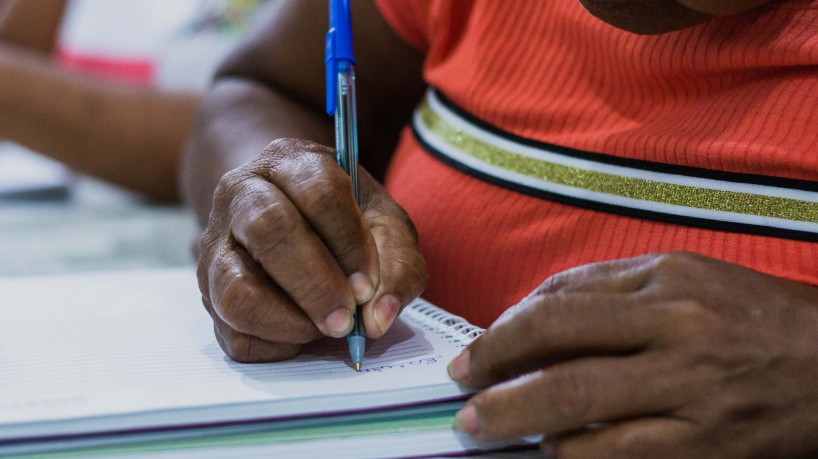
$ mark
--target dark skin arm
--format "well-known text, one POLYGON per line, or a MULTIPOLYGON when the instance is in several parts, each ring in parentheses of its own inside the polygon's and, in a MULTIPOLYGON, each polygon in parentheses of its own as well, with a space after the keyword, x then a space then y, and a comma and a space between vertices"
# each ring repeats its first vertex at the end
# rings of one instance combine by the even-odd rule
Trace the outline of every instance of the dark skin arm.
MULTIPOLYGON (((368 336, 379 337, 388 329, 400 309, 421 292, 426 283, 426 270, 410 220, 371 174, 361 171, 361 209, 355 203, 349 179, 334 162, 332 118, 325 114, 324 37, 329 22, 324 0, 290 0, 277 3, 265 28, 242 47, 223 66, 204 104, 187 150, 183 178, 184 190, 207 228, 200 243, 199 281, 204 303, 214 321, 217 338, 227 354, 239 361, 275 361, 296 355, 301 344, 325 335, 341 337, 349 331, 352 310, 361 303, 368 336)), ((402 127, 424 90, 421 75, 422 55, 394 34, 370 0, 353 2, 358 71, 360 152, 363 164, 371 167, 376 176, 382 175, 402 127)))
POLYGON ((0 0, 0 42, 12 43, 45 54, 49 54, 53 51, 57 32, 68 0, 0 0))
POLYGON ((177 173, 183 145, 199 101, 197 94, 164 91, 125 85, 74 72, 60 67, 48 56, 38 54, 24 48, 0 43, 0 138, 9 139, 62 162, 75 169, 120 185, 160 201, 177 201, 177 173))
POLYGON ((78 73, 59 66, 52 57, 55 36, 64 10, 65 0, 8 0, 0 5, 0 138, 9 139, 62 162, 75 169, 115 183, 160 201, 178 201, 177 178, 182 148, 199 101, 197 94, 129 86, 78 73))
MULTIPOLYGON (((205 101, 189 147, 183 172, 183 187, 204 225, 210 212, 213 191, 224 173, 244 164, 258 155, 270 141, 285 137, 309 139, 324 145, 334 146, 332 118, 325 113, 324 38, 328 24, 326 6, 322 0, 280 1, 272 8, 267 24, 230 56, 219 71, 213 88, 205 101), (231 118, 229 125, 225 125, 226 118, 231 118)), ((421 76, 422 54, 402 41, 385 22, 370 0, 353 2, 356 56, 361 65, 357 67, 359 122, 361 162, 374 177, 382 179, 399 134, 424 89, 421 76)))

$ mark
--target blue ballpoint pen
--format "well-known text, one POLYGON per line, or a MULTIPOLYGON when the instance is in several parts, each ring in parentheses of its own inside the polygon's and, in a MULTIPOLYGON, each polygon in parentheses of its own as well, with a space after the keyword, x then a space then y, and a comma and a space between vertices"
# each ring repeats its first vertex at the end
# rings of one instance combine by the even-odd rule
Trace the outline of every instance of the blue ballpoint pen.
MULTIPOLYGON (((355 87, 355 61, 352 38, 352 28, 350 0, 329 0, 330 16, 330 27, 326 37, 326 52, 325 56, 327 85, 327 113, 334 116, 335 127, 336 161, 351 177, 355 199, 360 206, 358 171, 357 121, 355 87)), ((349 351, 355 370, 360 372, 365 348, 365 333, 360 305, 353 316, 353 329, 347 336, 349 351)))

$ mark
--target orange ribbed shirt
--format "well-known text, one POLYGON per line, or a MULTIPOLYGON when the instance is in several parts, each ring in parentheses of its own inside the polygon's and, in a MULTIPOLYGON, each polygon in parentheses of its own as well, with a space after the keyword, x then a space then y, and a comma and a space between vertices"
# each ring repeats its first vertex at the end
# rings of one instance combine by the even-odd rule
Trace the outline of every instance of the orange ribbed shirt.
MULTIPOLYGON (((624 159, 818 183, 818 1, 776 2, 737 16, 715 19, 692 28, 656 36, 639 36, 615 28, 591 16, 577 1, 483 0, 378 0, 383 15, 403 38, 426 53, 423 79, 463 111, 494 128, 521 138, 624 159)), ((712 229, 636 217, 562 203, 499 186, 455 168, 435 156, 407 128, 400 143, 387 179, 387 188, 414 220, 430 271, 430 283, 424 297, 484 327, 549 276, 577 265, 662 251, 689 250, 791 279, 818 285, 818 243, 784 237, 712 229)))

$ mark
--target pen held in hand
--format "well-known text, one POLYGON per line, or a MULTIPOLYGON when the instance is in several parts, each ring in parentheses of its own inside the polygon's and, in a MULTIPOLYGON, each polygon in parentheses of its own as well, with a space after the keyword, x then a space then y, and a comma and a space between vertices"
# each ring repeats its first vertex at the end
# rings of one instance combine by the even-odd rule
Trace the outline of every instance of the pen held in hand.
MULTIPOLYGON (((326 36, 327 108, 328 114, 334 115, 336 152, 336 161, 350 176, 356 201, 360 206, 358 171, 358 147, 355 75, 355 60, 352 39, 351 9, 349 0, 329 0, 330 16, 330 28, 326 36)), ((355 370, 360 372, 365 350, 365 333, 360 305, 354 314, 352 331, 347 336, 350 355, 355 370)))

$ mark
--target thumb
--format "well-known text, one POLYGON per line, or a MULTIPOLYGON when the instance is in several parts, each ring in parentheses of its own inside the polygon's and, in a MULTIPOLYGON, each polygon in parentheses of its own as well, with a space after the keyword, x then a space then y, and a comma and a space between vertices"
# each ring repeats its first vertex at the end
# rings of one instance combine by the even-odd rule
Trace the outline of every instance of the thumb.
POLYGON ((369 338, 379 338, 388 330, 402 309, 421 294, 427 285, 428 277, 426 263, 419 249, 415 228, 405 211, 384 192, 374 200, 370 200, 364 215, 368 223, 376 244, 380 266, 380 281, 373 297, 362 309, 366 333, 369 338))

